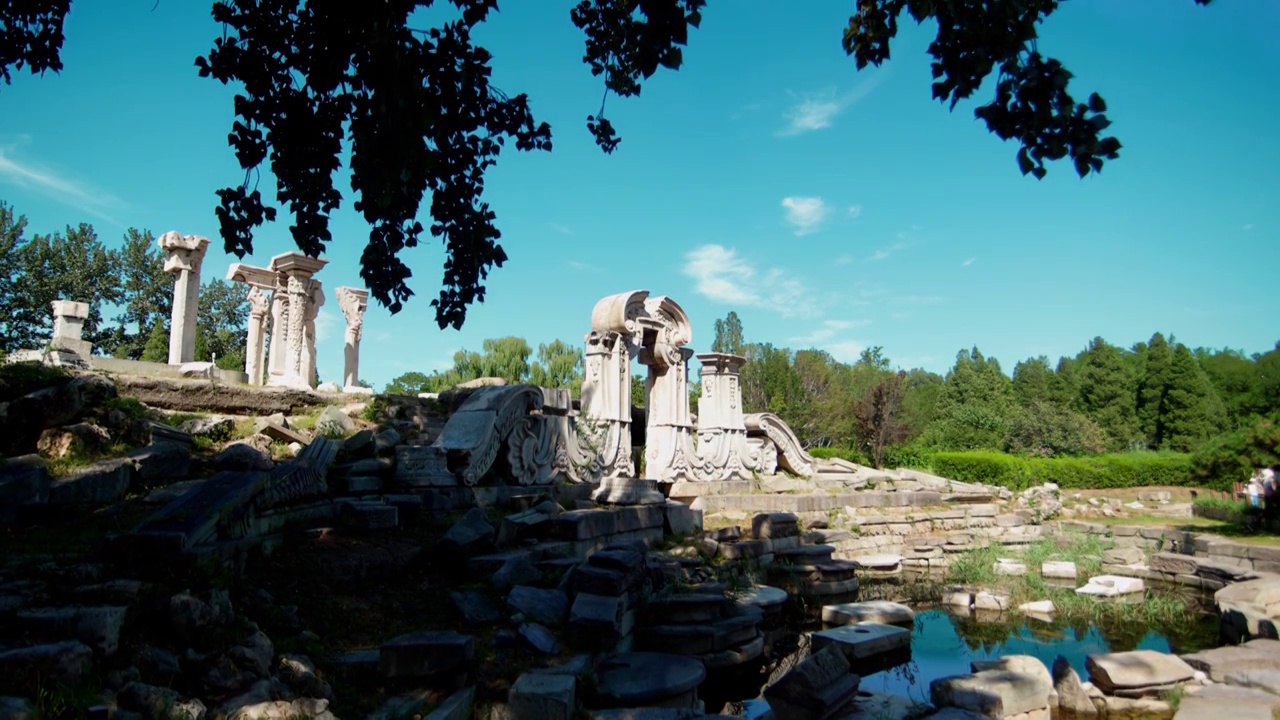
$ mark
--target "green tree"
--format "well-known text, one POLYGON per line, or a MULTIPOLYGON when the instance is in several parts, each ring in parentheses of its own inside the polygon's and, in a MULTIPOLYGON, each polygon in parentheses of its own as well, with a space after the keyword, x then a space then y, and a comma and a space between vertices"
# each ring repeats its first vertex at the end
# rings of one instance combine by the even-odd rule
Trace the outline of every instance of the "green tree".
POLYGON ((1003 444, 1014 399, 1011 379, 1003 373, 998 360, 986 357, 975 347, 970 350, 961 350, 951 371, 947 374, 945 384, 937 404, 937 419, 926 436, 928 443, 942 448, 956 450, 983 449, 999 449, 1003 444))
POLYGON ((868 452, 877 468, 883 468, 884 449, 905 439, 907 431, 901 412, 906 383, 906 373, 901 371, 897 373, 886 373, 853 407, 853 414, 858 430, 861 445, 868 452))
POLYGON ((1136 411, 1136 384, 1118 348, 1109 344, 1099 336, 1089 343, 1081 359, 1078 373, 1081 411, 1099 425, 1107 435, 1108 450, 1117 451, 1130 449, 1140 436, 1136 411))
POLYGON ((1216 424, 1213 409, 1212 387, 1206 375, 1187 346, 1178 343, 1174 349, 1165 393, 1163 397, 1160 415, 1161 436, 1160 449, 1188 452, 1197 447, 1212 434, 1216 424))
POLYGON ((149 231, 131 228, 125 233, 123 243, 116 258, 119 271, 121 296, 119 312, 114 319, 119 328, 113 345, 105 349, 118 357, 137 359, 143 351, 143 347, 149 339, 146 333, 158 322, 168 322, 172 309, 173 278, 164 269, 164 254, 157 245, 154 235, 149 231))
MULTIPOLYGON (((342 201, 334 171, 347 158, 355 207, 372 227, 360 269, 375 298, 396 313, 413 293, 406 282, 412 275, 398 253, 419 243, 426 228, 417 220, 423 199, 430 193, 431 234, 445 243, 442 290, 433 304, 439 325, 460 327, 471 304, 484 299, 483 279, 506 259, 492 209, 481 198, 486 173, 510 138, 518 150, 551 150, 551 127, 534 119, 527 95, 502 93, 491 85, 493 53, 472 41, 496 6, 495 0, 454 0, 454 11, 418 12, 437 5, 431 0, 381 4, 218 0, 211 15, 217 26, 213 48, 195 61, 200 76, 244 88, 235 98, 229 143, 247 179, 266 163, 277 187, 277 197, 295 215, 291 230, 298 247, 317 257, 332 238, 328 219, 342 201)), ((859 70, 886 62, 904 12, 918 23, 934 20, 932 97, 953 107, 976 92, 994 75, 994 98, 973 113, 1000 140, 1016 142, 1019 171, 1042 179, 1048 162, 1069 158, 1079 176, 1101 171, 1105 161, 1117 158, 1121 143, 1107 131, 1106 103, 1095 92, 1080 103, 1068 87, 1072 76, 1060 60, 1042 55, 1037 46, 1038 26, 1060 6, 1059 0, 989 0, 981 3, 920 0, 861 0, 843 32, 842 46, 859 70)), ((639 95, 642 83, 661 68, 680 69, 690 29, 700 26, 705 0, 580 0, 569 17, 586 36, 585 63, 611 93, 624 97, 639 95)), ((71 7, 69 0, 34 0, 0 6, 0 72, 7 82, 13 68, 60 72, 64 20, 71 7)), ((252 251, 253 231, 278 215, 248 179, 219 191, 218 217, 225 248, 241 256, 252 251)), ((603 106, 585 124, 600 149, 611 153, 621 141, 603 106)))
POLYGON ((137 359, 148 362, 167 363, 169 354, 169 334, 163 320, 157 319, 151 328, 141 354, 137 359))
POLYGON ((212 278, 201 285, 197 314, 196 345, 195 360, 208 361, 216 357, 216 364, 221 368, 243 371, 245 364, 244 353, 247 340, 247 323, 249 308, 246 291, 242 285, 217 278, 212 278))
POLYGON ((798 404, 801 392, 800 381, 792 364, 792 354, 789 350, 775 347, 770 344, 753 344, 744 347, 746 361, 742 370, 740 379, 743 395, 743 404, 745 412, 774 412, 786 419, 790 411, 798 404))
POLYGON ((714 339, 712 345, 712 352, 742 355, 745 347, 742 324, 736 312, 730 311, 723 320, 717 319, 714 326, 714 339))
POLYGON ((1137 394, 1137 417, 1141 434, 1147 446, 1153 449, 1161 447, 1165 439, 1165 431, 1162 415, 1165 399, 1171 380, 1173 356, 1168 343, 1162 334, 1157 332, 1152 337, 1146 347, 1146 357, 1137 394))
POLYGON ((36 235, 16 251, 18 272, 12 300, 12 313, 6 317, 6 337, 13 349, 43 347, 50 337, 52 330, 52 302, 56 300, 72 300, 89 304, 89 314, 82 328, 82 337, 96 344, 106 335, 102 331, 102 311, 104 304, 115 303, 121 299, 115 255, 102 244, 92 226, 84 223, 74 227, 67 226, 65 232, 48 235, 36 235))
POLYGON ((1005 443, 1005 450, 1013 453, 1023 453, 1049 457, 1065 455, 1069 456, 1100 453, 1106 449, 1106 435, 1098 425, 1081 414, 1045 400, 1033 400, 1027 404, 1015 409, 1011 417, 1005 443))
POLYGON ((1056 374, 1045 355, 1021 361, 1015 365, 1012 378, 1014 395, 1020 405, 1025 407, 1037 402, 1050 402, 1054 389, 1056 374))
POLYGON ((646 377, 638 374, 631 375, 631 401, 634 408, 645 408, 647 405, 647 396, 646 377))
POLYGON ((538 360, 529 367, 529 382, 546 388, 570 388, 574 395, 579 395, 583 378, 583 364, 584 360, 582 350, 557 339, 549 343, 540 344, 538 350, 538 360))
POLYGON ((416 395, 420 393, 433 391, 427 389, 432 384, 429 376, 420 372, 412 371, 398 376, 388 383, 384 389, 383 393, 389 395, 416 395))
POLYGON ((906 372, 904 396, 902 403, 904 421, 908 428, 908 439, 919 435, 936 419, 938 401, 945 387, 945 381, 943 376, 917 368, 906 372))
POLYGON ((22 269, 22 250, 26 242, 24 235, 27 224, 26 216, 16 216, 11 206, 0 200, 0 353, 7 353, 24 348, 19 326, 14 323, 21 299, 19 292, 22 269))

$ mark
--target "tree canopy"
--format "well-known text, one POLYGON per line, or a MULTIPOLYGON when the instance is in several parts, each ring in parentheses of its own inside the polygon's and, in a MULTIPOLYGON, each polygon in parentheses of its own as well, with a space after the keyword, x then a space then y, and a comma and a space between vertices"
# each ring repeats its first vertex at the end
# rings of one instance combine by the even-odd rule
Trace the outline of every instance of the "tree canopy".
MULTIPOLYGON (((439 326, 460 328, 472 303, 484 301, 487 274, 507 260, 494 212, 482 198, 485 175, 509 140, 520 150, 551 150, 551 127, 533 117, 526 94, 508 95, 490 83, 492 53, 472 41, 472 34, 497 8, 497 0, 450 0, 456 12, 436 26, 418 24, 435 0, 392 0, 376 3, 222 0, 212 3, 213 46, 194 60, 199 75, 239 87, 229 142, 245 175, 237 184, 218 190, 217 215, 225 250, 241 257, 252 251, 254 229, 277 218, 278 207, 265 202, 256 182, 264 163, 276 179, 276 201, 292 215, 291 233, 300 250, 317 257, 332 239, 328 220, 343 198, 334 181, 347 142, 354 207, 372 228, 361 259, 361 275, 376 300, 396 313, 413 293, 401 251, 417 246, 426 230, 445 244, 441 292, 432 302, 439 326), (431 223, 426 227, 417 219, 428 194, 431 223)), ((1019 171, 1043 179, 1047 162, 1069 159, 1080 177, 1101 171, 1106 161, 1116 159, 1122 144, 1108 134, 1107 103, 1095 92, 1081 102, 1069 87, 1072 76, 1060 60, 1041 54, 1036 26, 1058 9, 1060 0, 858 0, 840 42, 859 70, 885 62, 903 19, 934 22, 932 96, 953 109, 995 75, 995 98, 973 111, 993 135, 1016 144, 1019 171)), ((605 95, 634 96, 659 68, 680 69, 691 29, 700 26, 705 0, 580 0, 569 16, 585 37, 584 64, 605 82, 605 95)), ((25 0, 0 5, 0 76, 10 83, 12 70, 60 71, 63 25, 71 0, 25 0)), ((613 153, 622 140, 602 108, 587 117, 587 129, 604 152, 613 153)))

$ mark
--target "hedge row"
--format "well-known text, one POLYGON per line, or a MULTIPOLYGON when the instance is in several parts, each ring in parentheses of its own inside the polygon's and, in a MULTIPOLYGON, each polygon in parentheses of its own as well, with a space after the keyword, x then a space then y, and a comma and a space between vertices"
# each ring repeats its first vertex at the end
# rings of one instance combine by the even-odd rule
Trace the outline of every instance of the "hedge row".
POLYGON ((1115 489, 1148 486, 1199 486, 1203 482, 1193 474, 1190 455, 1146 452, 1067 458, 1028 458, 996 452, 935 452, 931 458, 931 469, 938 475, 959 481, 989 484, 1019 490, 1042 483, 1052 482, 1064 489, 1115 489))

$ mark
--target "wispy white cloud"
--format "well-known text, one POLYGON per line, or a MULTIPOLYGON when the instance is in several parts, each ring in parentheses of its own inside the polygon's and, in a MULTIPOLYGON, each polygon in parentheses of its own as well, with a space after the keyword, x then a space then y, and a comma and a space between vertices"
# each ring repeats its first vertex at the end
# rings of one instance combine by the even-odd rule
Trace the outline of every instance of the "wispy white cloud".
POLYGON ((760 103, 750 103, 731 113, 730 118, 731 121, 736 121, 749 114, 759 111, 762 107, 760 103))
POLYGON ((971 265, 976 261, 977 257, 970 257, 961 262, 961 267, 967 267, 971 265))
POLYGON ((747 260, 739 256, 736 250, 717 244, 707 244, 689 251, 682 272, 695 281, 695 291, 714 302, 742 307, 760 307, 775 311, 786 317, 812 316, 819 313, 817 297, 805 288, 805 284, 780 268, 771 268, 762 272, 747 260))
POLYGON ((910 311, 894 311, 889 314, 890 319, 897 321, 904 321, 910 319, 914 316, 914 312, 910 311))
POLYGON ((94 215, 124 229, 124 225, 109 213, 125 208, 125 204, 121 199, 107 192, 77 181, 52 169, 15 157, 17 148, 21 145, 30 144, 30 135, 20 135, 17 143, 0 146, 0 182, 34 189, 80 211, 94 215))
POLYGON ((845 265, 849 264, 853 262, 854 258, 852 254, 845 254, 840 256, 835 259, 835 263, 841 265, 845 265))
POLYGON ((586 272, 600 270, 596 265, 575 260, 567 261, 567 266, 571 269, 581 272, 586 272))
POLYGON ((880 70, 865 75, 863 80, 851 90, 841 93, 832 88, 818 93, 807 93, 796 95, 796 101, 784 114, 786 125, 777 132, 777 136, 793 136, 830 127, 838 115, 867 96, 883 81, 886 71, 880 70))
POLYGON ((552 223, 550 226, 553 231, 563 235, 571 236, 576 234, 572 228, 566 225, 559 223, 552 223))
POLYGON ((333 311, 321 308, 317 313, 315 321, 315 339, 317 343, 324 342, 334 335, 334 331, 339 328, 339 319, 338 314, 333 311))
POLYGON ((835 360, 845 363, 853 363, 858 360, 862 352, 866 348, 865 344, 856 341, 851 340, 834 343, 826 346, 825 348, 835 360))
POLYGON ((850 219, 857 219, 862 213, 863 209, 860 204, 854 204, 847 209, 847 217, 850 219))
POLYGON ((786 220, 795 230, 795 235, 800 236, 816 231, 829 214, 829 210, 822 198, 816 197, 788 196, 781 201, 781 205, 786 211, 786 220))
POLYGON ((881 249, 874 252, 868 259, 874 261, 884 260, 896 252, 907 248, 909 246, 904 242, 897 242, 887 248, 881 249))
POLYGON ((1250 223, 1243 226, 1242 230, 1247 232, 1251 230, 1255 227, 1253 223, 1250 223))
POLYGON ((789 338, 789 342, 804 346, 820 345, 828 342, 844 331, 868 325, 872 322, 866 319, 858 320, 826 320, 818 327, 806 335, 789 338))

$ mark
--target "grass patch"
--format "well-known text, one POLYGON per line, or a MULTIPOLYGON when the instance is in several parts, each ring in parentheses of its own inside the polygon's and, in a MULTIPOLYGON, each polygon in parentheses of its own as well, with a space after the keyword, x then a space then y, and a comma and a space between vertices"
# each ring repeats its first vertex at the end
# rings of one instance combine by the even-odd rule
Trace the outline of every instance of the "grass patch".
POLYGON ((0 365, 0 402, 8 402, 37 390, 64 382, 71 376, 62 367, 48 366, 38 362, 20 362, 0 365))
POLYGON ((1057 616, 1067 621, 1114 622, 1137 622, 1153 627, 1167 627, 1184 622, 1191 609, 1181 597, 1147 591, 1143 602, 1133 604, 1100 599, 1075 593, 1074 585, 1081 584, 1089 577, 1102 574, 1101 553, 1110 547, 1109 539, 1098 535, 1074 533, 1054 539, 1042 539, 1020 549, 996 546, 978 549, 962 554, 953 560, 948 579, 952 583, 983 589, 1009 597, 1012 608, 1027 602, 1047 599, 1054 603, 1057 616), (1060 587, 1040 576, 1042 563, 1050 560, 1074 562, 1078 580, 1072 587, 1060 587), (1024 575, 997 575, 993 566, 1000 557, 1025 562, 1028 572, 1024 575))
POLYGON ((59 458, 48 460, 46 466, 50 475, 55 478, 65 477, 102 459, 122 456, 129 452, 132 447, 122 442, 116 442, 99 451, 87 454, 74 452, 59 458))
POLYGON ((150 416, 147 407, 136 398, 126 397, 116 397, 108 400, 104 403, 105 407, 109 410, 117 410, 123 413, 129 420, 133 421, 146 419, 150 416))
POLYGON ((1242 515, 1250 511, 1251 507, 1249 500, 1239 499, 1240 500, 1220 497, 1197 497, 1194 502, 1195 506, 1223 511, 1231 514, 1242 515))

